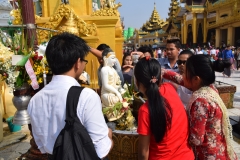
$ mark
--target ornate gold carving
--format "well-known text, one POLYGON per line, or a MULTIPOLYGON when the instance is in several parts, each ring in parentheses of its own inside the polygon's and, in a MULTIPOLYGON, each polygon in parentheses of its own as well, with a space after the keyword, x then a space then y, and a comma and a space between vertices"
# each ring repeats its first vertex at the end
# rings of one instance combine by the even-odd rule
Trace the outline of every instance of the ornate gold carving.
POLYGON ((225 18, 218 19, 216 22, 217 23, 211 23, 213 24, 210 23, 208 28, 211 29, 212 28, 216 28, 221 26, 226 25, 240 21, 240 14, 237 15, 225 18))
POLYGON ((97 11, 92 13, 92 16, 118 16, 119 14, 118 10, 113 8, 108 8, 106 9, 101 9, 97 11))
POLYGON ((112 137, 114 144, 113 148, 108 155, 108 159, 111 160, 127 160, 132 159, 130 160, 137 159, 137 155, 138 147, 137 149, 138 143, 138 138, 139 140, 138 134, 124 133, 117 133, 113 132, 113 136, 112 137))
MULTIPOLYGON (((66 31, 77 35, 80 36, 96 36, 97 34, 97 29, 96 24, 89 24, 87 23, 76 15, 71 7, 67 4, 61 4, 60 6, 55 13, 55 14, 50 17, 49 22, 46 23, 42 25, 42 27, 50 29, 59 29, 61 33, 62 32, 66 31)), ((40 30, 38 33, 38 35, 41 40, 48 39, 49 35, 49 32, 44 30, 40 30)))
POLYGON ((22 23, 22 18, 21 13, 19 9, 13 9, 10 13, 11 16, 14 17, 13 22, 12 20, 12 24, 17 25, 23 24, 22 23))
POLYGON ((118 4, 115 4, 115 0, 104 0, 102 6, 102 8, 101 9, 96 11, 92 13, 92 16, 118 16, 120 15, 118 11, 118 8, 122 6, 123 5, 119 2, 118 4))
POLYGON ((211 12, 220 8, 224 7, 224 8, 230 5, 231 5, 237 1, 235 0, 227 0, 225 1, 221 1, 213 3, 212 3, 208 1, 206 4, 208 12, 211 12))
POLYGON ((185 5, 185 8, 189 11, 193 13, 203 13, 205 11, 205 7, 203 6, 191 6, 185 5))

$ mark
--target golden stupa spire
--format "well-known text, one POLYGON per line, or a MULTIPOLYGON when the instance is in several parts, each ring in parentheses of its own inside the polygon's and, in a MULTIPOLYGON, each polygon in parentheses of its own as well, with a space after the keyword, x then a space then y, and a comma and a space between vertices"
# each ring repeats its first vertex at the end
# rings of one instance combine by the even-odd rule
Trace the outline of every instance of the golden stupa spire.
POLYGON ((170 5, 170 9, 169 7, 170 12, 168 14, 170 18, 174 18, 176 16, 176 12, 179 7, 179 2, 176 0, 170 0, 172 1, 170 5))
POLYGON ((158 30, 160 30, 166 23, 165 21, 161 19, 159 14, 157 10, 156 9, 156 4, 154 1, 154 9, 149 20, 150 21, 147 21, 144 25, 143 23, 142 29, 143 31, 150 32, 158 30))

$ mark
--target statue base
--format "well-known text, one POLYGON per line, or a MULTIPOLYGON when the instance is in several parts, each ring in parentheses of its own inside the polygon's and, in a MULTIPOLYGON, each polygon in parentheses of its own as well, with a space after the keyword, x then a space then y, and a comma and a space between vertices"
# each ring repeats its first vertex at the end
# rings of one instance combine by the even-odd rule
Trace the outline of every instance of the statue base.
POLYGON ((236 91, 236 86, 229 84, 218 81, 215 82, 215 87, 216 87, 219 93, 219 94, 223 101, 225 105, 228 109, 233 108, 233 101, 234 95, 236 91))
POLYGON ((108 159, 111 160, 137 160, 137 153, 138 139, 138 135, 136 131, 125 131, 115 130, 114 132, 113 130, 113 135, 112 137, 114 144, 113 148, 108 155, 108 159))

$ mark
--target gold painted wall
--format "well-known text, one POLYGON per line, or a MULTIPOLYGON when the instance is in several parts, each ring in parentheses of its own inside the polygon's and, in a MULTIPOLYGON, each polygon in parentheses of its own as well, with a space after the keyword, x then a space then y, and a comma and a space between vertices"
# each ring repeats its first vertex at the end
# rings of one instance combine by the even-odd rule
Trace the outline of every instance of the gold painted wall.
MULTIPOLYGON (((96 48, 99 44, 104 43, 108 44, 116 53, 116 57, 117 57, 121 64, 123 54, 122 50, 124 39, 122 36, 122 29, 120 21, 120 15, 118 14, 113 15, 95 16, 92 15, 92 0, 70 0, 69 6, 73 11, 76 16, 87 24, 95 24, 97 29, 97 35, 82 35, 81 37, 87 42, 90 47, 96 48)), ((58 17, 59 15, 55 14, 62 2, 58 0, 44 0, 42 3, 43 16, 36 19, 36 23, 40 26, 43 26, 50 22, 50 17, 58 17)), ((90 76, 91 80, 91 84, 92 85, 88 86, 95 89, 98 88, 98 79, 97 70, 99 66, 97 59, 93 54, 89 53, 86 59, 90 62, 86 65, 86 72, 88 72, 90 76)), ((59 25, 55 26, 55 28, 50 29, 57 29, 61 26, 67 21, 62 20, 59 25)), ((54 25, 49 25, 52 26, 54 25)))

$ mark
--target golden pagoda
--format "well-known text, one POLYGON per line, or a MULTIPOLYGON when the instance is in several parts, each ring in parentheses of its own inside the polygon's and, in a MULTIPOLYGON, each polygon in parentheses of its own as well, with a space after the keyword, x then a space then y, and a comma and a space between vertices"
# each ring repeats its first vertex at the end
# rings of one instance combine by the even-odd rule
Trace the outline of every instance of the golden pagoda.
POLYGON ((172 0, 170 4, 169 11, 168 16, 169 14, 169 18, 167 19, 168 23, 168 25, 165 25, 163 28, 163 29, 168 35, 168 37, 176 37, 180 38, 181 36, 181 20, 177 18, 178 13, 180 9, 179 3, 178 0, 172 0))
POLYGON ((168 24, 168 21, 166 21, 160 18, 160 16, 156 8, 156 4, 154 2, 154 8, 151 15, 150 19, 138 30, 136 28, 135 33, 135 34, 132 38, 131 36, 129 40, 134 46, 134 48, 137 48, 141 46, 147 46, 156 48, 157 47, 164 47, 167 36, 168 36, 162 28, 168 24))
POLYGON ((159 14, 157 10, 156 9, 156 5, 154 2, 154 9, 149 20, 150 21, 148 21, 144 24, 143 25, 141 29, 143 30, 141 31, 150 32, 156 31, 161 29, 163 29, 161 28, 167 24, 167 22, 161 19, 159 14))
POLYGON ((177 10, 179 9, 179 4, 178 0, 172 0, 170 5, 171 7, 169 9, 170 12, 168 14, 170 18, 172 18, 176 17, 177 10))

